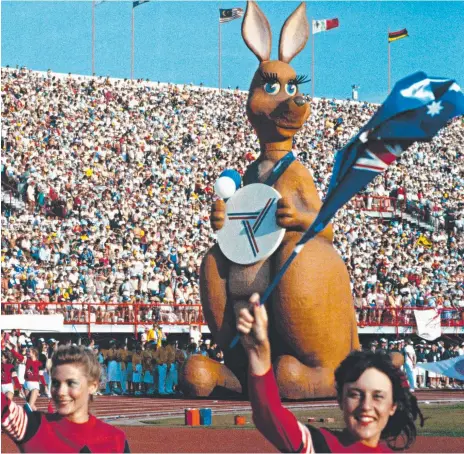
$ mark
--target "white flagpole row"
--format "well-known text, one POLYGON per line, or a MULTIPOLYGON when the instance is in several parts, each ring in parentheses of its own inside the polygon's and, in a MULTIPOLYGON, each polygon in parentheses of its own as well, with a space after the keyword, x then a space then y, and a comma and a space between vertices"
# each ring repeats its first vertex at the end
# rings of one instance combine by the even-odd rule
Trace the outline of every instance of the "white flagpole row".
POLYGON ((131 80, 133 80, 134 74, 134 9, 136 8, 132 7, 132 20, 131 25, 132 23, 131 34, 131 80))
POLYGON ((391 44, 389 40, 389 27, 387 32, 388 50, 388 94, 390 93, 391 85, 391 44))
POLYGON ((311 45, 312 51, 312 74, 311 78, 312 82, 312 98, 314 98, 315 88, 315 70, 314 65, 315 67, 315 60, 314 41, 314 34, 313 19, 311 19, 311 41, 312 47, 311 45))
POLYGON ((92 75, 95 74, 95 5, 95 0, 93 0, 92 3, 92 75))
POLYGON ((222 44, 221 27, 221 23, 219 19, 218 24, 218 86, 219 90, 221 90, 222 78, 222 44))

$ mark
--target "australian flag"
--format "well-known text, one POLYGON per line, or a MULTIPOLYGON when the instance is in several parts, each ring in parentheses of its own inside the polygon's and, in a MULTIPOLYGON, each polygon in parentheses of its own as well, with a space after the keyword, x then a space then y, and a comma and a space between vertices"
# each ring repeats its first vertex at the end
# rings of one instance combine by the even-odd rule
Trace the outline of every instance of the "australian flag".
POLYGON ((414 142, 429 142, 450 119, 464 114, 464 93, 454 80, 428 77, 424 72, 418 72, 399 81, 384 103, 369 121, 349 143, 336 154, 333 172, 328 191, 318 216, 308 230, 299 241, 298 245, 302 245, 325 228, 337 211, 341 207, 398 158, 414 142))

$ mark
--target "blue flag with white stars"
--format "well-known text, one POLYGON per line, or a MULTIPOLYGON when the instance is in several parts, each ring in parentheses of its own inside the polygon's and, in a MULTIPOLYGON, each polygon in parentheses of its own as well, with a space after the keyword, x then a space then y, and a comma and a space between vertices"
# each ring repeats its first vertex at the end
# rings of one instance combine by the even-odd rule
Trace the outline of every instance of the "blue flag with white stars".
MULTIPOLYGON (((340 208, 377 176, 383 172, 413 143, 430 141, 447 122, 453 118, 464 114, 464 94, 454 80, 439 78, 429 78, 424 72, 418 72, 403 79, 397 83, 384 103, 369 121, 349 143, 336 154, 333 171, 328 191, 318 215, 309 228, 303 235, 288 258, 261 297, 260 304, 264 304, 288 268, 303 248, 305 243, 314 237, 326 227, 339 208, 340 208)), ((240 336, 236 335, 229 348, 233 348, 237 343, 240 336)))
POLYGON ((297 246, 301 246, 325 228, 337 211, 341 207, 378 175, 382 173, 414 142, 428 142, 453 118, 464 114, 464 93, 454 80, 428 77, 424 72, 418 72, 401 80, 397 83, 384 103, 369 121, 349 143, 336 154, 333 172, 328 191, 318 216, 299 241, 297 246))

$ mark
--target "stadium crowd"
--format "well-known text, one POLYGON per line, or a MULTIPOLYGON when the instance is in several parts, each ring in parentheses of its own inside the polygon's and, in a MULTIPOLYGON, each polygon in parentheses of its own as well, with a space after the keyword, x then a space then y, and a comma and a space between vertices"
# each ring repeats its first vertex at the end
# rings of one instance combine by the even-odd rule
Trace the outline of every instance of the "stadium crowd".
MULTIPOLYGON (((209 224, 210 205, 215 196, 212 188, 220 172, 228 167, 242 172, 259 154, 259 145, 245 114, 246 93, 236 89, 219 91, 206 88, 94 77, 89 78, 32 72, 26 68, 2 68, 2 144, 1 173, 3 197, 1 249, 3 313, 51 313, 63 311, 67 320, 84 320, 90 304, 92 322, 142 322, 200 323, 199 270, 203 254, 216 240, 209 224), (141 303, 141 309, 134 311, 135 302, 141 303)), ((413 306, 443 308, 442 319, 462 320, 464 304, 464 170, 463 157, 464 123, 462 118, 452 122, 429 144, 414 145, 393 165, 360 196, 340 210, 334 222, 335 245, 348 266, 359 323, 388 323, 398 308, 407 319, 413 306), (391 220, 369 217, 365 209, 371 209, 376 197, 392 197, 385 203, 413 214, 436 228, 432 233, 398 217, 391 220)), ((377 105, 361 102, 313 99, 310 119, 294 140, 301 160, 311 171, 321 196, 325 194, 331 174, 334 155, 375 112, 377 105)))

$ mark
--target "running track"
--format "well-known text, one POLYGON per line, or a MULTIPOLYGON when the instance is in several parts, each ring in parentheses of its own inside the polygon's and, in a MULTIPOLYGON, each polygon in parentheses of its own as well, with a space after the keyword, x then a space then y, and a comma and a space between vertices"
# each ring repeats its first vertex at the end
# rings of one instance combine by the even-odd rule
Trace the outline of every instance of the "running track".
MULTIPOLYGON (((214 453, 266 453, 276 452, 275 448, 261 436, 257 430, 214 429, 184 427, 176 428, 147 426, 143 424, 130 426, 125 424, 137 424, 138 420, 146 418, 155 419, 183 416, 185 407, 212 407, 214 414, 231 413, 236 411, 245 412, 250 409, 248 402, 242 401, 199 399, 195 400, 183 399, 139 398, 111 396, 99 396, 93 404, 92 411, 95 415, 120 427, 126 434, 132 453, 184 453, 191 452, 214 453)), ((462 453, 463 438, 451 437, 430 437, 420 436, 408 452, 435 453, 462 453)), ((424 402, 451 403, 464 402, 464 391, 421 391, 417 393, 419 401, 424 402)), ((304 409, 336 406, 335 400, 326 400, 283 404, 289 408, 296 409, 304 409)), ((17 447, 6 435, 1 434, 2 452, 19 452, 17 447)), ((38 404, 39 409, 47 412, 48 400, 40 397, 38 404)))
MULTIPOLYGON (((214 414, 227 414, 250 411, 251 407, 247 401, 229 400, 158 398, 119 396, 97 396, 91 406, 91 412, 96 416, 106 421, 116 423, 121 419, 145 418, 156 419, 183 417, 185 408, 196 407, 212 408, 214 414)), ((419 402, 455 403, 464 401, 464 390, 424 390, 416 393, 419 402)), ((288 402, 283 404, 288 408, 295 410, 303 410, 311 408, 332 407, 337 406, 336 400, 323 400, 299 402, 288 402)), ((48 399, 44 398, 38 398, 38 410, 47 411, 48 399)), ((19 404, 21 399, 15 399, 19 404)))

